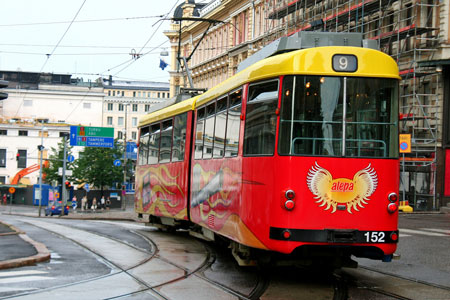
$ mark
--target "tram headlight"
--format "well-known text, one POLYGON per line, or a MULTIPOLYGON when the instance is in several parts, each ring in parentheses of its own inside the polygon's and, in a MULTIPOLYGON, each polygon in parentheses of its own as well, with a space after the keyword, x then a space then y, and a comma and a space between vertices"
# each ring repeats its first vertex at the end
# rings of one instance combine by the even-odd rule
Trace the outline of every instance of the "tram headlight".
POLYGON ((295 206, 295 202, 294 200, 295 196, 295 192, 292 190, 290 189, 285 192, 284 208, 289 211, 293 210, 295 206))
POLYGON ((389 203, 387 207, 388 212, 392 214, 393 213, 395 213, 398 209, 398 205, 395 203, 389 203))
POLYGON ((398 196, 397 194, 393 192, 394 193, 390 193, 388 196, 388 200, 393 203, 394 203, 398 201, 398 196))

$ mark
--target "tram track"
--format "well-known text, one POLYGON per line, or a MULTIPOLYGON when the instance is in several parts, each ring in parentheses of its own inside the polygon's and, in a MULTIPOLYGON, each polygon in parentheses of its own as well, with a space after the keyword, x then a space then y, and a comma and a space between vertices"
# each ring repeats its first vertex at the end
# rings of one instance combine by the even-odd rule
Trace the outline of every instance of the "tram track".
POLYGON ((127 293, 123 293, 101 297, 104 299, 119 299, 149 293, 160 299, 174 299, 165 294, 164 288, 180 282, 187 279, 194 277, 202 281, 208 286, 218 289, 232 298, 241 299, 258 299, 261 289, 260 285, 254 287, 251 294, 247 295, 235 290, 231 287, 225 285, 210 279, 202 273, 209 269, 215 261, 216 257, 213 250, 203 243, 203 250, 204 257, 194 269, 190 268, 170 260, 170 255, 165 255, 151 237, 151 232, 133 229, 126 229, 130 232, 139 236, 147 242, 150 246, 150 251, 121 240, 109 235, 98 232, 89 231, 85 228, 81 229, 76 226, 71 227, 72 232, 77 231, 78 236, 83 235, 86 237, 80 240, 73 234, 69 237, 66 233, 67 224, 61 225, 61 222, 48 222, 36 221, 30 222, 24 221, 31 225, 56 235, 61 238, 70 241, 95 256, 98 260, 107 265, 111 268, 111 273, 109 274, 47 288, 43 289, 26 292, 10 296, 3 299, 20 297, 21 298, 33 298, 38 295, 43 295, 57 291, 64 294, 64 291, 82 290, 86 284, 103 286, 105 282, 112 281, 119 276, 126 275, 129 279, 134 281, 139 288, 132 290, 127 293), (100 239, 100 238, 112 240, 116 245, 120 244, 146 256, 145 259, 140 259, 133 264, 125 267, 123 262, 118 263, 100 251, 96 248, 89 244, 89 240, 100 239), (161 264, 169 265, 179 270, 180 275, 157 283, 149 282, 145 277, 141 276, 142 270, 146 265, 150 265, 157 260, 161 264))
MULTIPOLYGON (((359 291, 355 294, 365 293, 370 294, 381 295, 385 297, 391 297, 386 299, 412 300, 423 299, 450 299, 450 287, 445 286, 410 278, 400 275, 382 271, 377 269, 363 266, 360 266, 356 269, 350 269, 340 270, 339 274, 343 279, 347 286, 351 297, 352 291, 359 291)), ((367 295, 363 297, 369 298, 367 295)))

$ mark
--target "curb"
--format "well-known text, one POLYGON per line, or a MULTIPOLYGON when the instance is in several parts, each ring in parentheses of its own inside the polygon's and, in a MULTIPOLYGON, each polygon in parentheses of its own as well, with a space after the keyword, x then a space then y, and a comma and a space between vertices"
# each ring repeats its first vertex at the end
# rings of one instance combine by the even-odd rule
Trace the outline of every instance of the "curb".
POLYGON ((4 261, 0 261, 0 270, 13 268, 25 266, 33 265, 39 262, 49 261, 51 256, 49 251, 44 244, 34 241, 23 232, 11 225, 1 222, 3 224, 16 231, 10 234, 16 234, 26 242, 30 244, 35 248, 38 253, 32 256, 22 258, 18 258, 4 261))

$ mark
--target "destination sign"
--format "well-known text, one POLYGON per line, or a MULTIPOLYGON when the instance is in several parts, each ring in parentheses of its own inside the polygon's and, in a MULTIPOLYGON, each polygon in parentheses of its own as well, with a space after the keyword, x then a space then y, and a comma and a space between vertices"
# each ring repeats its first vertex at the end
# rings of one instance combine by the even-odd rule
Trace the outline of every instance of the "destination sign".
POLYGON ((112 148, 114 145, 114 128, 97 127, 79 126, 70 126, 70 145, 73 146, 98 147, 112 148))

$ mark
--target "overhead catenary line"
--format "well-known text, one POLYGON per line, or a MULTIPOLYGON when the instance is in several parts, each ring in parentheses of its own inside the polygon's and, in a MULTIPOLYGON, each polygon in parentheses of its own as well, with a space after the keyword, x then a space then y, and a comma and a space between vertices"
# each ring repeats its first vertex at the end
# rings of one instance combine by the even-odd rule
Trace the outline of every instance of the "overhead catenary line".
POLYGON ((76 23, 81 23, 96 22, 115 21, 132 20, 145 19, 156 18, 160 18, 164 16, 165 15, 160 15, 156 16, 151 16, 129 17, 116 18, 96 19, 92 19, 73 21, 62 21, 44 22, 28 23, 6 24, 0 24, 0 27, 7 27, 24 26, 28 26, 47 25, 64 24, 71 23, 69 24, 76 23))
POLYGON ((64 33, 58 42, 53 49, 51 53, 47 55, 47 58, 41 68, 40 72, 42 72, 42 71, 50 58, 56 50, 63 39, 67 33, 73 23, 87 0, 84 0, 74 17, 64 33))

